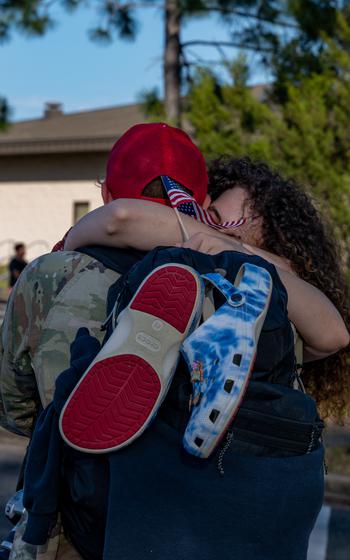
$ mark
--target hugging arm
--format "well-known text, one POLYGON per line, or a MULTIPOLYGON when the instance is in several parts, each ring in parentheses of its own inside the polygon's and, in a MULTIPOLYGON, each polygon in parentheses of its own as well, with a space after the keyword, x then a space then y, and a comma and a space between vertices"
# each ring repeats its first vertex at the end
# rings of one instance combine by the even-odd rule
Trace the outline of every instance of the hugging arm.
MULTIPOLYGON (((85 245, 98 244, 121 248, 133 248, 147 251, 159 246, 171 246, 184 240, 177 217, 173 209, 163 205, 143 200, 131 199, 118 199, 87 214, 70 230, 65 243, 65 250, 72 250, 85 245)), ((209 234, 214 230, 186 215, 180 216, 190 237, 197 233, 205 233, 209 234)), ((232 247, 241 252, 245 252, 241 244, 232 240, 232 247)), ((216 233, 220 237, 225 238, 224 234, 216 233)))
POLYGON ((287 290, 288 294, 288 316, 293 323, 304 342, 304 361, 310 361, 324 358, 335 353, 349 344, 349 334, 341 315, 329 299, 318 289, 294 275, 284 270, 277 269, 281 279, 287 290))
POLYGON ((305 360, 314 360, 323 358, 338 351, 349 343, 349 334, 339 313, 329 299, 318 289, 297 277, 291 270, 290 265, 284 259, 257 248, 241 244, 233 237, 217 232, 187 216, 181 216, 191 239, 183 243, 181 230, 175 213, 171 208, 143 200, 119 199, 86 215, 70 232, 66 241, 65 249, 72 250, 82 245, 97 244, 127 248, 131 247, 142 250, 151 250, 156 246, 177 244, 203 252, 214 254, 227 250, 244 252, 248 254, 256 254, 275 265, 288 293, 288 312, 290 320, 294 323, 305 344, 305 360))
MULTIPOLYGON (((295 326, 304 343, 304 361, 311 361, 321 359, 335 353, 349 344, 349 334, 341 315, 331 301, 317 288, 298 277, 293 271, 287 260, 258 248, 243 243, 244 249, 263 258, 274 265, 288 293, 288 316, 295 326)), ((195 235, 181 246, 213 254, 226 250, 233 250, 232 239, 228 236, 223 240, 215 235, 208 236, 201 233, 195 235)))

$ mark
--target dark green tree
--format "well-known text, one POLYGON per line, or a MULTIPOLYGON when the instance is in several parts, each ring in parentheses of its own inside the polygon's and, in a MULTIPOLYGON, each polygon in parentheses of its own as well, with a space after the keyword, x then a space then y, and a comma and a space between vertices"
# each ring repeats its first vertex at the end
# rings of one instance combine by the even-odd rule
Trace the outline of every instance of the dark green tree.
POLYGON ((323 54, 327 47, 327 41, 331 38, 336 41, 338 40, 338 14, 350 21, 349 1, 336 0, 330 1, 326 0, 289 0, 288 8, 292 14, 294 21, 297 25, 297 30, 287 38, 278 37, 273 49, 269 62, 274 77, 274 98, 283 103, 287 98, 288 84, 293 83, 297 86, 302 79, 315 73, 321 73, 323 69, 323 54))

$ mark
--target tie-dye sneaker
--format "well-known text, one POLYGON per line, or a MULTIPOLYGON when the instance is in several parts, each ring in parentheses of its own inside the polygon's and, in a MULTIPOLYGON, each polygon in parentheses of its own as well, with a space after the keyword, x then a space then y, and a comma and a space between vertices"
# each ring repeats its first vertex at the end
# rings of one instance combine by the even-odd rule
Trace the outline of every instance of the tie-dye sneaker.
POLYGON ((248 386, 255 359, 257 344, 270 301, 272 288, 272 280, 270 275, 265 269, 246 262, 240 269, 234 286, 219 274, 215 273, 201 276, 220 290, 227 300, 215 313, 183 342, 182 351, 190 369, 193 383, 192 408, 191 416, 185 432, 183 441, 185 449, 190 453, 201 458, 207 458, 219 443, 235 416, 248 386))
POLYGON ((118 318, 117 326, 70 396, 60 416, 60 429, 63 439, 71 446, 84 452, 101 453, 119 449, 129 444, 136 438, 140 436, 153 419, 166 395, 178 362, 181 344, 188 334, 198 325, 202 309, 204 293, 203 282, 198 274, 188 266, 174 264, 160 266, 147 276, 137 291, 130 303, 121 313, 118 318))

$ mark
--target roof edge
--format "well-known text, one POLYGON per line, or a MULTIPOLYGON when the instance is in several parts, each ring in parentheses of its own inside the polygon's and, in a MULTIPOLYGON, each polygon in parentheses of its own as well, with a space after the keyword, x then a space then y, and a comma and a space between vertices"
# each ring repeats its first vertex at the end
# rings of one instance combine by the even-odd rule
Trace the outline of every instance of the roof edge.
POLYGON ((76 152, 99 151, 109 151, 118 137, 114 135, 98 138, 94 137, 86 138, 44 139, 38 140, 8 141, 6 144, 0 145, 0 156, 5 156, 54 153, 76 152))

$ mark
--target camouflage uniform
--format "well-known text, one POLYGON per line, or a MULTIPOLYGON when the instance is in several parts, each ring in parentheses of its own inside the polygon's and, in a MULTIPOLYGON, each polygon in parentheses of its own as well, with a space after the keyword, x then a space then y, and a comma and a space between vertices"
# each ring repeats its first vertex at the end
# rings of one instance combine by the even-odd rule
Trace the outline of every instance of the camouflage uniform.
POLYGON ((77 252, 56 252, 39 257, 26 267, 16 284, 10 298, 1 330, 0 345, 0 426, 19 434, 30 436, 39 398, 44 408, 52 399, 55 380, 58 374, 69 366, 69 347, 74 338, 78 328, 85 326, 101 341, 104 335, 100 331, 101 322, 105 319, 107 290, 119 275, 91 257, 77 252))
MULTIPOLYGON (((40 257, 27 266, 14 287, 9 300, 0 335, 0 425, 6 429, 21 435, 30 436, 33 426, 33 422, 40 402, 45 407, 52 401, 55 380, 59 373, 69 366, 70 352, 69 348, 79 327, 87 327, 101 342, 103 337, 100 327, 105 318, 107 293, 110 286, 120 275, 89 256, 76 252, 54 252, 40 257)), ((25 547, 22 540, 23 546, 14 547, 10 558, 28 560, 36 557, 32 547, 25 547)), ((49 555, 50 559, 57 557, 54 551, 49 555)))

